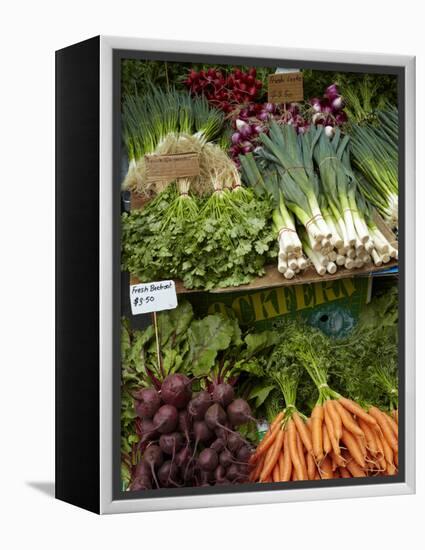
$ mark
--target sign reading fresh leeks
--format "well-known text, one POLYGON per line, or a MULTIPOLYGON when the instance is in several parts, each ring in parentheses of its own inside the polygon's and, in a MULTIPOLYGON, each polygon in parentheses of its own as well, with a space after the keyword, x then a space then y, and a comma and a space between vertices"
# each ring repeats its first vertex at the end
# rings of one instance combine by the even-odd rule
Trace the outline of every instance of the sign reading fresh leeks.
POLYGON ((277 104, 303 101, 304 97, 303 86, 303 76, 301 72, 295 72, 283 73, 270 74, 268 78, 268 103, 277 103, 277 104))

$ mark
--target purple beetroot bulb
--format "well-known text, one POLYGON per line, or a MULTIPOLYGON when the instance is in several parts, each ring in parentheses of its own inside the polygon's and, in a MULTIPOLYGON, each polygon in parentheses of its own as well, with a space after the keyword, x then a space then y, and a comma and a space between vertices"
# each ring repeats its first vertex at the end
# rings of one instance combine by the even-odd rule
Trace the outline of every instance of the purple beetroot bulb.
POLYGON ((136 414, 141 418, 153 418, 153 417, 159 408, 161 404, 161 399, 159 393, 153 388, 145 388, 137 392, 136 396, 135 410, 136 414))
POLYGON ((212 397, 213 401, 220 404, 225 409, 233 400, 235 396, 233 387, 229 384, 225 383, 221 383, 214 386, 212 397))
POLYGON ((165 404, 160 407, 153 418, 153 422, 156 429, 161 434, 173 432, 177 428, 179 418, 177 408, 170 404, 165 404))
POLYGON ((164 380, 161 387, 161 397, 165 404, 172 405, 178 409, 183 409, 187 404, 191 398, 192 394, 191 386, 191 382, 188 377, 180 373, 177 373, 167 376, 164 380))

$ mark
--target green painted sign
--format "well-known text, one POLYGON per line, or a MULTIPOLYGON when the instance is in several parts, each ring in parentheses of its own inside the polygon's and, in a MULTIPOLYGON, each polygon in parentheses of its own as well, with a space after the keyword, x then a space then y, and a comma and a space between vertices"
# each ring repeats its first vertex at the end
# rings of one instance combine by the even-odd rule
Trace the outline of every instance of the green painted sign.
POLYGON ((207 293, 193 297, 192 301, 195 308, 201 315, 207 314, 220 313, 225 316, 236 315, 241 325, 252 325, 261 330, 273 327, 278 327, 288 318, 304 317, 310 323, 321 328, 324 332, 337 337, 344 336, 355 324, 362 307, 368 300, 371 282, 369 278, 358 277, 354 278, 326 281, 302 285, 292 285, 259 290, 222 293, 207 293))

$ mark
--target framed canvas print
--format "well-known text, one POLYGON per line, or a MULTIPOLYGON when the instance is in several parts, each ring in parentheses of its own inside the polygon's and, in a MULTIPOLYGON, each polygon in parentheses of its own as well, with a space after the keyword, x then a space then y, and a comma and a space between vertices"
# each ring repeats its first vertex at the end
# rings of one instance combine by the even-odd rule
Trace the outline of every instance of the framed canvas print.
POLYGON ((415 489, 414 280, 414 57, 136 39, 100 36, 56 51, 56 497, 98 513, 109 513, 411 493, 415 489))

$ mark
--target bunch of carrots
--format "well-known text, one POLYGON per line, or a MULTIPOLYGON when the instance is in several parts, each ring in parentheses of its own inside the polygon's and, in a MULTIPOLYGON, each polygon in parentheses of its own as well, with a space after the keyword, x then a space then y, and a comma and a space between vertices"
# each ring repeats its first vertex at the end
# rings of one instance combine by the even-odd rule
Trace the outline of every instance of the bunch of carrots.
POLYGON ((272 423, 266 435, 257 448, 250 461, 252 466, 250 481, 270 482, 358 477, 396 474, 398 465, 398 415, 396 410, 390 415, 375 407, 370 407, 368 412, 352 400, 340 396, 335 399, 328 399, 322 404, 316 404, 310 417, 305 421, 300 413, 295 410, 291 415, 286 409, 278 414, 272 423))
POLYGON ((275 371, 272 376, 282 391, 286 406, 275 418, 265 436, 251 457, 250 481, 270 482, 358 477, 385 475, 395 475, 398 467, 398 412, 395 408, 390 415, 374 406, 370 406, 367 411, 356 402, 340 395, 327 385, 327 368, 316 359, 313 343, 304 341, 301 346, 291 358, 285 360, 285 345, 280 351, 280 366, 274 362, 275 371), (319 397, 308 419, 298 411, 295 405, 299 373, 293 363, 306 369, 316 386, 319 397), (281 365, 286 362, 291 366, 281 365))

